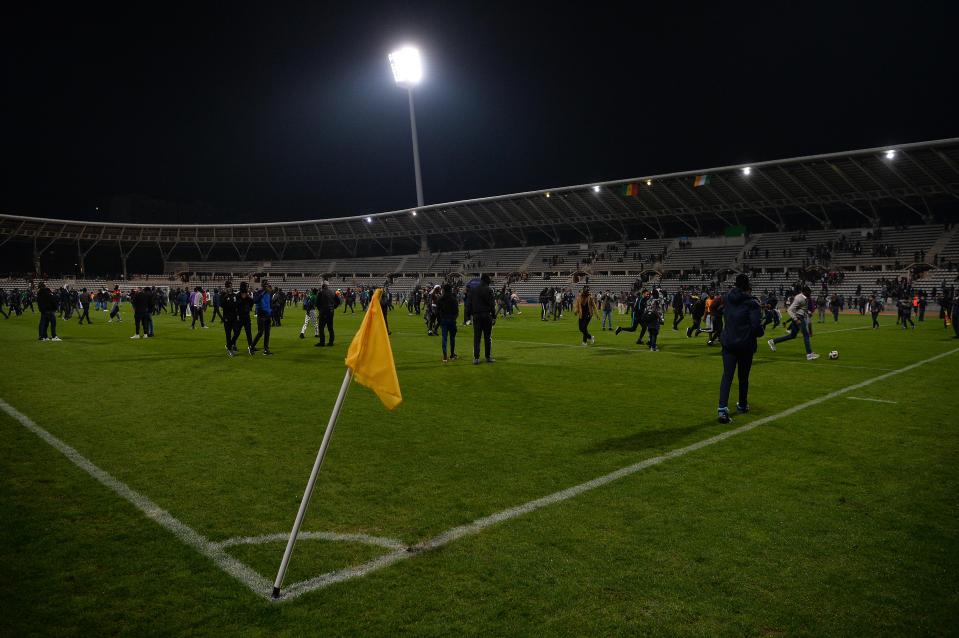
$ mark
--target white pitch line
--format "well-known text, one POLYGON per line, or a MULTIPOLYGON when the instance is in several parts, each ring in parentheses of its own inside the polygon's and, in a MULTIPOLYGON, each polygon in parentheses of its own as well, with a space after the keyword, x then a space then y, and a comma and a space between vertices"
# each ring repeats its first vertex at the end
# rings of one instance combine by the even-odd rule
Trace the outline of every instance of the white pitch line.
POLYGON ((857 397, 851 397, 851 396, 846 399, 853 400, 857 400, 884 403, 895 404, 899 402, 894 401, 878 399, 873 398, 857 397))
MULTIPOLYGON (((299 540, 322 540, 342 542, 352 542, 383 547, 392 550, 404 549, 408 546, 400 540, 355 533, 313 532, 300 532, 297 538, 299 540)), ((290 533, 276 533, 267 535, 248 537, 236 537, 217 542, 216 546, 223 548, 247 544, 263 544, 272 542, 287 541, 290 533)))
POLYGON ((863 326, 861 327, 849 328, 833 330, 821 330, 815 331, 813 335, 809 335, 813 338, 817 335, 822 334, 829 334, 870 329, 870 326, 863 326))
POLYGON ((765 424, 778 420, 860 388, 882 381, 959 352, 957 348, 864 381, 848 386, 766 417, 761 418, 744 425, 697 442, 639 462, 594 479, 451 529, 406 550, 398 550, 356 566, 327 573, 317 577, 292 584, 281 594, 280 600, 290 600, 308 592, 350 579, 362 577, 407 558, 442 547, 464 537, 475 535, 496 524, 522 516, 552 504, 564 501, 671 459, 677 458, 743 433, 765 424))
POLYGON ((100 468, 73 448, 56 437, 0 398, 0 409, 65 456, 70 461, 86 473, 141 511, 144 515, 172 533, 178 539, 213 561, 215 565, 233 577, 259 596, 269 599, 272 588, 270 581, 227 553, 219 546, 177 519, 154 502, 100 468))

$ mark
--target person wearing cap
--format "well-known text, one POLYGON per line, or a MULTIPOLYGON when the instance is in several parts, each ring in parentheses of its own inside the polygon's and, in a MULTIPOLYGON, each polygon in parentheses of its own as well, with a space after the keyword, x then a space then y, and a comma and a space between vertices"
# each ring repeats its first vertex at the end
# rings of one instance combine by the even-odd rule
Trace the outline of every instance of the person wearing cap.
POLYGON ((751 286, 747 275, 739 274, 736 278, 734 288, 724 296, 724 328, 719 336, 722 346, 723 372, 720 385, 718 416, 718 422, 726 424, 731 422, 728 407, 728 401, 734 373, 738 371, 739 401, 736 406, 738 413, 749 412, 748 399, 749 376, 753 358, 757 348, 757 339, 763 335, 764 331, 761 324, 762 314, 760 304, 751 294, 751 286))

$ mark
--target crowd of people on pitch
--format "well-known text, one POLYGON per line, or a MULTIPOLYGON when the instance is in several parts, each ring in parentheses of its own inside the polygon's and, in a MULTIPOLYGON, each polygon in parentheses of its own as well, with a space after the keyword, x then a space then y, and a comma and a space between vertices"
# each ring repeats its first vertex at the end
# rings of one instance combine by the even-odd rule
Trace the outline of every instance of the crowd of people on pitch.
MULTIPOLYGON (((225 348, 232 357, 238 350, 238 337, 245 332, 247 353, 253 355, 262 339, 264 355, 270 355, 271 328, 280 327, 288 307, 303 305, 304 319, 299 335, 302 340, 311 325, 319 348, 334 344, 333 315, 341 305, 349 313, 358 301, 362 311, 366 311, 374 289, 367 287, 333 289, 327 282, 312 290, 287 292, 264 281, 255 292, 244 281, 236 291, 230 282, 221 289, 137 287, 121 293, 120 287, 74 290, 65 285, 54 292, 42 284, 34 291, 0 290, 0 314, 18 316, 36 304, 41 314, 39 339, 57 341, 56 319, 92 323, 89 310, 109 312, 109 323, 123 321, 122 302, 132 304, 135 339, 155 337, 153 315, 168 312, 195 327, 208 328, 206 315, 211 325, 219 319, 225 330, 225 348), (252 333, 251 312, 258 325, 255 337, 252 333), (43 310, 38 306, 43 295, 43 310)), ((688 315, 692 321, 685 331, 688 339, 707 334, 707 346, 720 343, 724 325, 725 299, 719 282, 698 286, 683 286, 670 295, 662 287, 637 280, 631 291, 591 291, 587 284, 576 294, 571 287, 546 287, 539 293, 540 321, 558 321, 571 310, 576 316, 583 346, 596 343, 589 327, 593 318, 601 317, 601 331, 639 332, 636 343, 659 351, 658 334, 670 311, 675 331, 688 315), (614 326, 613 312, 630 315, 629 326, 614 326)), ((924 321, 929 296, 904 278, 876 280, 879 289, 866 296, 860 285, 852 298, 829 292, 829 280, 823 278, 820 291, 814 296, 805 282, 800 281, 790 292, 765 290, 759 298, 763 328, 782 326, 789 332, 768 342, 770 346, 802 336, 808 360, 817 358, 810 345, 814 316, 823 324, 830 315, 834 323, 847 308, 871 316, 873 329, 879 328, 879 316, 893 302, 899 324, 904 330, 924 321)), ((455 358, 456 315, 450 323, 452 306, 471 306, 470 297, 483 283, 481 279, 466 285, 439 285, 415 286, 409 293, 392 295, 387 288, 382 296, 383 314, 386 321, 395 301, 405 304, 410 315, 423 315, 428 336, 441 336, 445 361, 455 358)), ((498 317, 508 318, 521 313, 519 296, 507 283, 495 289, 488 282, 483 290, 490 293, 489 327, 485 321, 474 327, 475 359, 479 360, 479 346, 498 317)), ((944 282, 940 295, 935 288, 931 296, 940 304, 940 319, 959 336, 959 328, 953 322, 959 302, 955 289, 944 282)), ((462 315, 464 326, 487 313, 484 300, 462 315)))
MULTIPOLYGON (((647 345, 651 351, 659 351, 658 335, 668 310, 672 315, 672 329, 678 331, 685 317, 690 316, 691 324, 684 330, 688 339, 706 333, 708 346, 720 343, 724 326, 725 298, 717 282, 698 288, 684 286, 670 294, 657 285, 648 286, 637 280, 632 291, 615 293, 608 290, 594 293, 586 286, 575 296, 565 289, 551 302, 552 289, 546 289, 540 294, 541 320, 560 319, 564 310, 572 309, 578 317, 582 343, 585 347, 596 342, 589 330, 590 321, 595 317, 602 317, 601 330, 614 330, 616 334, 639 331, 636 345, 647 345), (630 325, 614 327, 613 310, 624 306, 629 309, 630 325)), ((818 316, 818 323, 825 323, 830 315, 833 322, 838 322, 841 312, 858 307, 860 314, 871 316, 873 329, 879 328, 879 316, 884 310, 885 297, 878 290, 870 295, 858 294, 850 302, 840 293, 830 293, 824 282, 821 291, 815 298, 807 282, 799 281, 787 292, 783 286, 778 292, 767 289, 758 297, 764 329, 771 324, 774 329, 783 326, 787 333, 768 342, 773 351, 776 345, 802 336, 807 358, 812 361, 820 356, 812 350, 810 339, 813 335, 813 317, 818 316)), ((917 292, 911 297, 905 296, 894 299, 898 326, 915 328, 914 315, 921 323, 925 316, 927 297, 924 292, 917 292)), ((959 311, 959 300, 952 289, 945 287, 940 298, 940 315, 945 327, 950 327, 953 314, 959 311)))
MULTIPOLYGON (((748 275, 739 273, 732 288, 723 292, 718 283, 697 290, 686 285, 669 295, 661 286, 637 280, 631 291, 615 294, 608 290, 594 293, 587 284, 575 295, 570 288, 547 288, 540 294, 541 320, 558 320, 564 311, 575 313, 583 346, 596 343, 588 328, 593 318, 602 315, 602 329, 619 333, 641 331, 636 344, 643 344, 647 333, 649 351, 658 352, 658 336, 668 311, 672 310, 672 327, 676 332, 687 315, 692 319, 685 331, 687 339, 708 333, 707 345, 721 344, 723 367, 719 393, 718 422, 731 423, 729 397, 734 376, 738 378, 737 413, 749 413, 748 395, 749 375, 758 340, 782 325, 786 332, 765 342, 774 353, 780 345, 802 336, 807 361, 820 357, 811 347, 814 314, 818 309, 821 322, 826 320, 823 308, 828 308, 836 322, 846 300, 825 288, 814 298, 808 282, 798 281, 788 293, 767 290, 754 297, 748 275), (630 327, 613 327, 612 312, 617 305, 629 310, 630 327)), ((219 318, 223 326, 226 352, 231 358, 237 354, 240 335, 245 333, 247 354, 254 355, 262 338, 264 356, 270 356, 270 329, 281 324, 274 315, 293 303, 302 303, 305 317, 299 336, 302 340, 311 322, 320 348, 334 345, 333 318, 338 307, 351 297, 350 291, 333 290, 326 281, 320 287, 287 295, 264 279, 254 292, 244 280, 236 290, 228 280, 222 288, 206 291, 201 287, 168 291, 148 286, 121 293, 119 286, 94 293, 64 289, 53 292, 42 282, 28 296, 40 313, 39 337, 41 341, 62 341, 57 335, 57 316, 67 321, 74 311, 89 322, 90 305, 103 310, 110 306, 110 321, 122 321, 121 301, 129 301, 134 313, 135 339, 154 337, 153 316, 171 307, 171 314, 181 313, 182 306, 205 327, 202 317, 208 306, 214 307, 211 324, 219 318), (257 333, 252 335, 252 320, 255 316, 257 333)), ((460 309, 463 305, 463 323, 473 327, 473 364, 496 362, 492 355, 492 332, 499 315, 509 316, 513 294, 507 284, 495 291, 487 274, 463 286, 452 283, 415 288, 408 297, 410 314, 424 313, 430 335, 441 335, 442 362, 457 361, 456 342, 460 309)), ((947 328, 951 324, 959 340, 959 295, 954 287, 942 286, 940 317, 947 328)), ((896 301, 899 324, 915 328, 914 313, 922 320, 924 311, 923 296, 917 292, 913 298, 901 297, 896 301)), ((860 311, 870 313, 876 329, 884 298, 878 291, 866 297, 860 311)), ((393 296, 386 288, 380 298, 382 313, 389 333, 388 313, 393 307, 393 296)), ((354 292, 365 311, 372 296, 368 289, 354 292)), ((14 301, 9 293, 3 297, 4 304, 24 306, 24 295, 18 292, 14 301)), ((857 294, 859 304, 865 295, 857 294)))

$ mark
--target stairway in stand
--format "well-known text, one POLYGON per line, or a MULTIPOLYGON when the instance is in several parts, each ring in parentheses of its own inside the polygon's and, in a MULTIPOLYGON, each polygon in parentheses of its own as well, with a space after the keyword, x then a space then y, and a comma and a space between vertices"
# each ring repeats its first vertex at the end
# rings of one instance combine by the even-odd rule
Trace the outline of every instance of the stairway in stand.
POLYGON ((935 261, 938 256, 947 246, 955 235, 958 227, 954 224, 950 230, 944 230, 926 252, 926 257, 925 262, 929 264, 935 264, 935 261))
POLYGON ((518 271, 522 272, 526 271, 533 262, 540 251, 540 247, 536 246, 531 249, 525 259, 519 267, 518 271))

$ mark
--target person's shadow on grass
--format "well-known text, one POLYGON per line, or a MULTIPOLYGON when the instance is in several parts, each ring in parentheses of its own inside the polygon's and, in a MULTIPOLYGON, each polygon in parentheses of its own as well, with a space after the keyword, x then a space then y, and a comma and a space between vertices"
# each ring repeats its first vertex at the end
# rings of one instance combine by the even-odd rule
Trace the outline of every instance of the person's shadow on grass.
POLYGON ((718 425, 715 419, 711 418, 696 424, 682 427, 642 430, 623 437, 615 437, 603 440, 584 450, 583 454, 592 454, 608 452, 628 452, 648 450, 652 449, 657 450, 671 449, 679 441, 695 433, 718 425))

